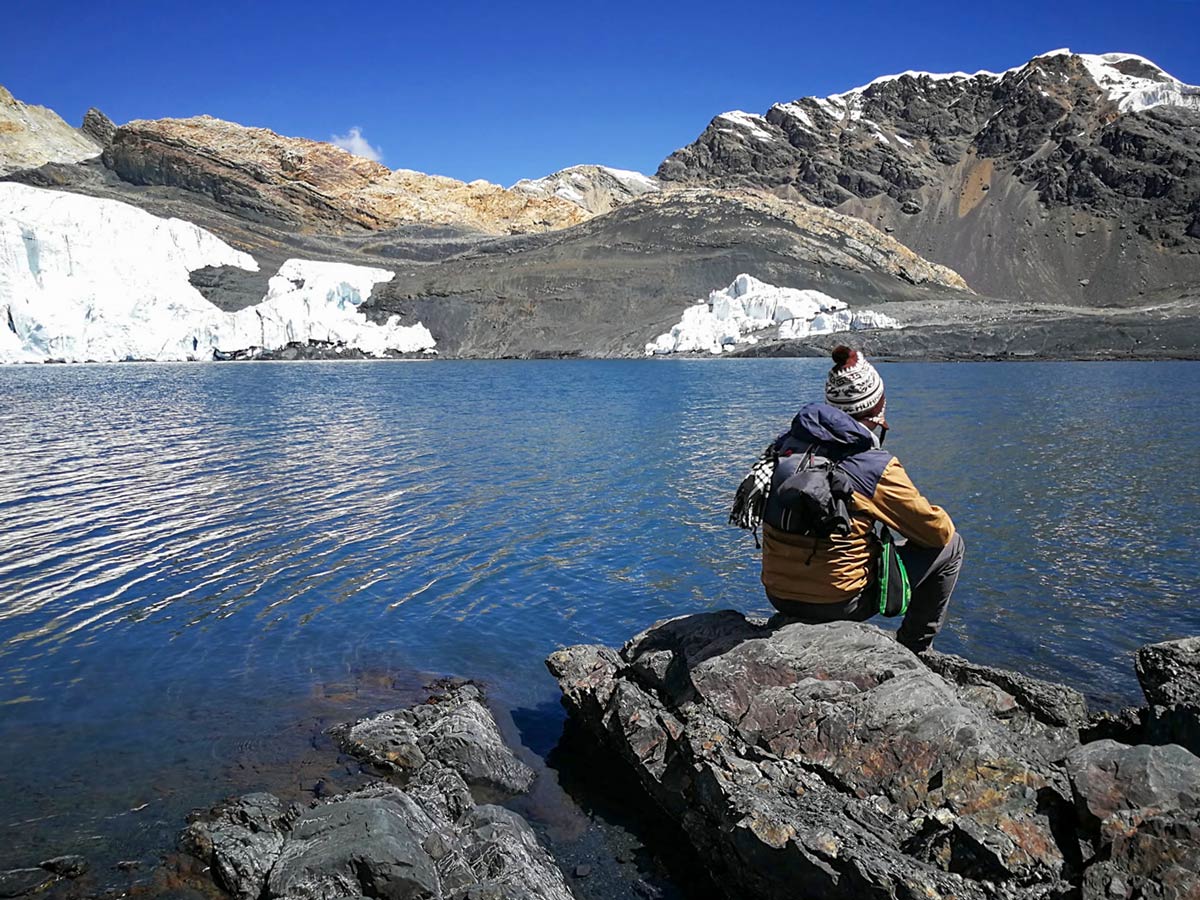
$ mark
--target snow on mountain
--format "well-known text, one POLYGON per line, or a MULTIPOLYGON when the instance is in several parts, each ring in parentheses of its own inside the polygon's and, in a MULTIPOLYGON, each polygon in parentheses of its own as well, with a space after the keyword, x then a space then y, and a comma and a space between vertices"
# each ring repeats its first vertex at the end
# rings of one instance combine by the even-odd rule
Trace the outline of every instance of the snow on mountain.
POLYGON ((688 352, 707 352, 718 355, 740 343, 756 343, 761 332, 778 326, 778 339, 793 339, 842 331, 902 327, 894 318, 868 310, 850 310, 844 302, 816 290, 802 290, 771 285, 741 273, 727 288, 712 291, 707 300, 699 300, 685 311, 678 325, 646 345, 646 355, 661 355, 688 352))
MULTIPOLYGON (((1153 62, 1137 54, 1118 52, 1099 54, 1074 53, 1067 47, 1038 55, 1025 64, 998 73, 984 70, 969 74, 963 72, 937 73, 910 70, 905 72, 881 76, 864 85, 823 98, 811 98, 820 106, 827 109, 835 119, 846 115, 853 120, 862 94, 870 87, 905 78, 936 81, 985 79, 994 82, 1037 65, 1040 60, 1058 56, 1072 56, 1079 59, 1095 82, 1118 107, 1120 113, 1143 110, 1162 105, 1168 105, 1200 109, 1200 86, 1188 85, 1163 70, 1153 62)), ((762 119, 751 114, 735 111, 717 117, 736 119, 762 119)), ((780 109, 795 113, 802 108, 792 104, 776 104, 780 109)))
POLYGON ((660 190, 658 180, 638 172, 597 165, 580 165, 570 167, 538 179, 524 179, 513 185, 509 190, 535 198, 556 197, 568 201, 593 214, 602 214, 641 195, 660 190))
POLYGON ((257 272, 257 262, 196 225, 177 219, 162 219, 124 203, 2 182, 0 186, 0 362, 160 360, 212 359, 214 349, 230 351, 256 346, 277 349, 290 341, 339 340, 375 355, 385 351, 414 352, 432 348, 435 342, 424 325, 401 326, 394 318, 382 326, 368 322, 358 308, 375 284, 392 279, 390 270, 289 259, 270 281, 263 302, 235 313, 225 313, 207 301, 189 281, 190 271, 209 266, 232 266, 257 272))

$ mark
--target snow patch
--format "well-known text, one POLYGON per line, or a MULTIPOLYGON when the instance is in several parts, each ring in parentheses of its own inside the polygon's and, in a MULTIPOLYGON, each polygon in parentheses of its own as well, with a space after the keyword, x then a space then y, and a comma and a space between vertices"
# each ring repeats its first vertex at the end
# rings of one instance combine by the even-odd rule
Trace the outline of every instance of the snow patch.
POLYGON ((636 195, 661 190, 657 179, 639 172, 614 168, 606 166, 600 166, 600 168, 615 179, 627 190, 632 194, 636 195))
POLYGON ((779 109, 786 116, 797 121, 802 127, 810 131, 817 132, 817 128, 805 109, 796 102, 781 104, 776 104, 775 108, 779 109))
MULTIPOLYGON (((765 129, 767 122, 763 116, 738 110, 734 110, 718 115, 715 120, 726 122, 747 133, 753 138, 761 142, 773 142, 777 139, 765 129)), ((734 133, 738 132, 730 129, 721 129, 734 133)))
POLYGON ((685 311, 678 324, 645 346, 647 356, 689 352, 705 352, 718 355, 740 343, 756 343, 760 332, 777 326, 780 339, 800 338, 811 335, 872 328, 899 328, 899 322, 885 315, 867 310, 850 310, 845 303, 822 292, 773 286, 742 273, 725 289, 712 291, 707 300, 699 300, 685 311))
POLYGON ((263 302, 235 313, 222 312, 189 283, 189 272, 208 266, 231 266, 257 272, 257 261, 203 229, 184 220, 159 218, 125 203, 6 183, 0 185, 0 362, 163 360, 212 359, 214 349, 232 351, 257 346, 278 350, 290 341, 327 340, 344 342, 372 354, 421 351, 434 347, 433 338, 422 325, 400 326, 394 318, 383 325, 368 322, 358 308, 375 284, 392 279, 391 271, 343 264, 288 260, 270 281, 263 302))
MULTIPOLYGON (((1060 48, 1034 57, 1030 62, 998 73, 982 69, 970 75, 964 72, 936 73, 912 70, 881 76, 861 86, 823 98, 812 98, 827 112, 824 104, 834 104, 849 110, 851 122, 858 118, 855 113, 863 93, 870 87, 907 77, 919 80, 942 81, 969 80, 980 78, 998 80, 1010 74, 1022 71, 1037 60, 1061 56, 1077 56, 1110 100, 1116 102, 1121 113, 1138 111, 1162 105, 1200 109, 1200 86, 1188 85, 1171 76, 1150 60, 1133 53, 1075 54, 1068 48, 1060 48), (1118 64, 1130 61, 1138 62, 1153 69, 1159 76, 1150 77, 1126 75, 1116 68, 1118 64)), ((835 118, 841 118, 840 114, 829 113, 835 118)))
POLYGON ((1163 105, 1182 107, 1200 110, 1200 87, 1186 84, 1173 77, 1145 58, 1135 54, 1121 53, 1097 54, 1077 54, 1093 79, 1111 101, 1116 102, 1120 113, 1140 111, 1163 105), (1116 67, 1119 63, 1133 61, 1150 67, 1163 77, 1151 78, 1124 74, 1116 67))

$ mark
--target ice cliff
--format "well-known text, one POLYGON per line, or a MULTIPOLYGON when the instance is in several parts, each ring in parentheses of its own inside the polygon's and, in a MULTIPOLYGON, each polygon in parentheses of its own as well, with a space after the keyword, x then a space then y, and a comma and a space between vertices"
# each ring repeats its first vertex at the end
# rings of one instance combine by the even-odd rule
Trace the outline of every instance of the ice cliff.
POLYGON ((262 302, 234 313, 223 312, 205 299, 189 280, 190 271, 209 266, 233 266, 257 272, 256 261, 198 226, 178 219, 158 218, 125 203, 5 183, 0 185, 0 362, 160 360, 212 360, 214 350, 233 351, 251 347, 280 348, 292 341, 318 340, 344 343, 373 355, 431 350, 436 342, 423 324, 401 325, 395 316, 382 325, 369 322, 358 308, 376 284, 393 278, 389 270, 297 259, 288 260, 270 280, 262 302))
POLYGON ((647 355, 693 352, 722 353, 740 343, 756 343, 760 333, 777 327, 779 340, 804 338, 809 335, 876 328, 899 328, 899 323, 891 317, 868 310, 850 310, 844 302, 817 290, 802 290, 771 285, 742 273, 725 289, 712 291, 707 300, 699 300, 685 311, 679 323, 645 347, 647 355))

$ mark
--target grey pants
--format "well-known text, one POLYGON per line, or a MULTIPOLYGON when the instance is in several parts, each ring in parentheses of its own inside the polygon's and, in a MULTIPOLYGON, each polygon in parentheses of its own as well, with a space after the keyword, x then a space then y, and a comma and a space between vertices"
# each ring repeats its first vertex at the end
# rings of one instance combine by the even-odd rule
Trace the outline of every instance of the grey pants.
MULTIPOLYGON (((940 548, 919 547, 909 542, 898 549, 909 579, 912 592, 909 606, 897 635, 899 642, 915 652, 921 652, 929 648, 945 620, 950 599, 960 574, 965 548, 961 535, 957 531, 948 544, 940 548)), ((865 621, 879 612, 874 595, 878 588, 873 582, 861 593, 848 601, 827 604, 811 603, 768 597, 773 606, 785 616, 811 624, 842 620, 865 621)))

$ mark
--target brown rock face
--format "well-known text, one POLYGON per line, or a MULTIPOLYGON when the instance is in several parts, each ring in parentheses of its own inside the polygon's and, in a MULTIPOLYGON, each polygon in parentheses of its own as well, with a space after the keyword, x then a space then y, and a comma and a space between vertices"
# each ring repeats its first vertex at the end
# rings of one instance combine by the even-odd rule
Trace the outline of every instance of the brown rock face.
POLYGON ((44 107, 24 104, 4 88, 0 86, 0 176, 19 171, 36 168, 48 163, 73 163, 99 155, 100 147, 91 139, 69 125, 52 110, 44 107))
POLYGON ((403 224, 453 225, 494 234, 533 232, 565 227, 583 220, 588 214, 561 198, 538 198, 521 195, 484 181, 466 182, 404 170, 391 171, 379 163, 355 156, 330 144, 299 138, 283 137, 267 129, 247 127, 206 116, 187 119, 137 120, 118 128, 104 154, 104 163, 124 180, 134 184, 176 187, 206 195, 221 206, 247 218, 337 231, 349 229, 380 230, 403 224))

